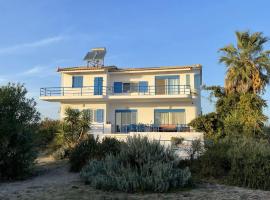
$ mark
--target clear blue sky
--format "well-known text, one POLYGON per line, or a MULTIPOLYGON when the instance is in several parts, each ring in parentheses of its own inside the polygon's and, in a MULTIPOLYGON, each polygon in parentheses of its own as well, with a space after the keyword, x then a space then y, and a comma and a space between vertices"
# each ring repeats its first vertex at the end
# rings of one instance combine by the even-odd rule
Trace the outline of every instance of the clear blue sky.
MULTIPOLYGON (((264 1, 228 0, 224 1, 174 0, 167 1, 163 0, 137 0, 131 1, 121 0, 58 0, 29 0, 25 1, 17 0, 0 0, 0 86, 9 82, 20 82, 25 84, 29 91, 29 95, 37 100, 39 110, 43 116, 54 118, 58 117, 59 104, 38 101, 39 87, 60 86, 60 78, 56 71, 56 66, 71 66, 84 64, 83 57, 88 50, 93 47, 105 46, 108 52, 105 61, 107 65, 115 65, 121 67, 144 67, 176 65, 186 65, 199 63, 203 65, 203 83, 209 85, 223 84, 225 70, 224 66, 218 63, 218 49, 229 43, 235 42, 234 30, 241 30, 262 31, 265 35, 270 37, 270 11, 270 1, 264 1)), ((202 104, 204 113, 213 110, 213 105, 205 98, 208 94, 204 94, 202 104)), ((269 87, 264 97, 268 101, 270 92, 269 87)), ((265 113, 270 117, 270 112, 268 108, 265 113)), ((266 48, 270 48, 270 42, 266 48)))

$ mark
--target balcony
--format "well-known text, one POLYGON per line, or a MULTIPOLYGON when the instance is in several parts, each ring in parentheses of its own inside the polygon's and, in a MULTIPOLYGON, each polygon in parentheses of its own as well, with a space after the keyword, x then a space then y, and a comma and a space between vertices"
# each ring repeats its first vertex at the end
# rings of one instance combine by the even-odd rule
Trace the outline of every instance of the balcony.
POLYGON ((68 87, 49 87, 40 89, 40 98, 44 100, 53 101, 64 99, 81 99, 79 100, 88 99, 95 100, 107 98, 112 100, 117 99, 115 100, 126 99, 151 99, 162 98, 160 99, 169 98, 182 98, 191 96, 191 89, 189 85, 164 85, 160 86, 145 86, 142 88, 138 87, 128 88, 117 88, 110 86, 102 86, 104 87, 96 86, 88 86, 76 88, 68 87))

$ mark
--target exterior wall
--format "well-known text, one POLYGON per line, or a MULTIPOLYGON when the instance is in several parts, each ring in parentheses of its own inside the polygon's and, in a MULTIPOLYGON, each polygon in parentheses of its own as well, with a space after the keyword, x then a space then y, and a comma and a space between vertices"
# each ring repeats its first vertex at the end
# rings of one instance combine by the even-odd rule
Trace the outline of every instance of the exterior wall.
POLYGON ((60 119, 63 119, 65 116, 65 109, 69 107, 73 109, 77 109, 81 110, 86 109, 94 109, 92 110, 100 109, 104 109, 104 122, 108 121, 107 120, 106 109, 107 111, 107 104, 105 103, 100 103, 96 102, 92 103, 93 102, 89 103, 61 103, 60 114, 60 119))
POLYGON ((108 77, 106 72, 88 73, 90 72, 86 73, 85 72, 83 73, 61 73, 61 87, 72 87, 72 76, 83 76, 83 86, 94 86, 94 78, 97 77, 103 77, 103 86, 107 86, 107 77, 108 77))
MULTIPOLYGON (((140 101, 125 99, 125 98, 120 101, 115 100, 111 101, 107 99, 102 99, 94 101, 89 100, 85 99, 77 99, 76 101, 68 100, 68 95, 65 100, 61 102, 60 118, 63 119, 66 106, 76 109, 82 110, 83 109, 104 109, 104 122, 110 122, 114 128, 115 122, 115 109, 137 109, 137 122, 147 124, 154 123, 154 109, 185 109, 186 117, 186 123, 188 123, 197 116, 201 114, 200 91, 196 91, 197 95, 187 99, 171 99, 161 98, 152 102, 149 99, 140 101)), ((194 91, 194 75, 201 72, 198 70, 178 70, 174 71, 151 72, 137 73, 123 72, 108 72, 104 71, 94 72, 61 72, 61 87, 72 87, 72 76, 77 75, 83 76, 83 86, 94 86, 94 77, 103 77, 103 86, 113 86, 115 82, 131 82, 148 81, 149 86, 155 86, 155 76, 170 75, 178 75, 180 79, 180 85, 186 85, 186 75, 189 74, 190 76, 190 86, 194 91)))
POLYGON ((147 124, 154 123, 154 109, 185 109, 186 115, 186 123, 188 123, 193 119, 198 116, 199 111, 200 112, 196 106, 190 102, 170 102, 164 101, 166 102, 158 102, 154 103, 148 102, 142 102, 134 103, 136 102, 130 103, 110 103, 107 111, 109 120, 114 127, 115 123, 115 110, 118 109, 136 109, 137 111, 137 122, 147 124))
MULTIPOLYGON (((154 109, 185 109, 186 117, 186 124, 196 117, 201 114, 200 90, 194 90, 194 74, 200 74, 200 69, 179 69, 171 70, 162 70, 156 71, 146 70, 142 72, 132 71, 123 71, 109 72, 105 70, 91 71, 79 71, 61 72, 61 87, 72 87, 72 76, 76 75, 83 76, 83 86, 85 87, 89 86, 94 87, 94 77, 103 77, 103 86, 113 86, 115 82, 131 82, 148 81, 148 86, 155 86, 155 76, 178 75, 180 81, 179 85, 186 85, 186 75, 190 74, 190 82, 191 90, 197 94, 186 97, 163 95, 162 97, 158 97, 158 95, 148 96, 143 96, 143 95, 136 99, 126 94, 116 96, 112 99, 113 95, 107 97, 105 93, 102 94, 106 96, 88 96, 72 95, 74 94, 59 97, 49 96, 44 99, 45 100, 51 98, 51 101, 59 102, 61 103, 60 118, 63 119, 66 106, 80 110, 85 109, 104 109, 104 123, 110 122, 114 127, 115 123, 115 109, 137 109, 137 122, 147 124, 154 123, 154 109)), ((80 88, 74 88, 74 90, 80 90, 80 88)))
POLYGON ((179 71, 177 72, 158 72, 144 73, 146 74, 140 73, 131 73, 133 74, 125 73, 117 73, 109 72, 111 73, 103 72, 94 72, 90 73, 88 72, 78 73, 80 72, 74 73, 76 72, 70 73, 61 73, 61 87, 72 87, 72 76, 76 75, 85 77, 83 79, 83 85, 86 86, 94 86, 94 77, 103 77, 103 86, 113 86, 114 82, 137 81, 148 81, 148 85, 150 86, 154 86, 155 84, 155 76, 166 75, 179 75, 180 77, 180 85, 186 85, 186 75, 190 73, 190 82, 191 88, 194 88, 194 74, 200 72, 194 71, 179 71))

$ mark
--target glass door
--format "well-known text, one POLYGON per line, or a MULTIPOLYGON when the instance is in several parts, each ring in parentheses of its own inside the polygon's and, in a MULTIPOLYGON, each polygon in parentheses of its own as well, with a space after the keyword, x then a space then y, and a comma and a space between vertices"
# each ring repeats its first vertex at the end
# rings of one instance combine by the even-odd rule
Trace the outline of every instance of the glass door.
POLYGON ((168 95, 179 94, 179 76, 175 75, 171 76, 156 76, 155 79, 155 93, 158 95, 168 95))
POLYGON ((137 122, 137 111, 135 110, 116 110, 115 113, 115 124, 116 130, 114 131, 118 132, 129 133, 127 132, 135 131, 137 122))

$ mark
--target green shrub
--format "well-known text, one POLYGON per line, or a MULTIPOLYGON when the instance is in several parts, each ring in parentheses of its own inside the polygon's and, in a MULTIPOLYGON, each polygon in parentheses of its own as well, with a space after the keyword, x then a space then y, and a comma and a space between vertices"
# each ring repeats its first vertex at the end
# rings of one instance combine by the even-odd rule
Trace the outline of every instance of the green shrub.
POLYGON ((230 143, 224 140, 219 140, 218 142, 208 141, 205 142, 205 150, 203 154, 199 157, 197 162, 193 163, 201 166, 194 168, 199 169, 199 175, 205 177, 211 177, 218 178, 223 177, 227 175, 231 167, 231 162, 228 156, 228 151, 230 147, 230 143))
POLYGON ((129 137, 126 143, 121 145, 120 153, 116 155, 108 154, 104 160, 92 160, 85 166, 81 172, 81 176, 86 183, 97 189, 108 190, 115 190, 127 192, 140 192, 144 191, 165 192, 171 189, 181 187, 188 186, 191 182, 191 174, 188 168, 182 169, 178 168, 175 156, 171 150, 165 148, 157 141, 150 142, 147 138, 135 137, 129 137))
POLYGON ((269 190, 270 188, 270 144, 265 140, 257 140, 249 138, 239 138, 235 143, 229 151, 229 155, 231 160, 231 169, 229 173, 229 178, 228 176, 229 183, 237 185, 251 188, 269 190))
POLYGON ((23 179, 25 178, 32 173, 34 165, 34 162, 37 156, 37 152, 35 151, 34 150, 34 145, 32 141, 32 135, 28 133, 24 133, 23 135, 14 135, 11 139, 10 141, 5 141, 7 142, 2 141, 0 147, 0 179, 23 179))
POLYGON ((35 143, 38 147, 42 149, 46 148, 49 144, 53 142, 58 133, 62 132, 61 131, 61 124, 59 120, 54 120, 46 118, 39 123, 38 131, 35 135, 35 143))
POLYGON ((104 137, 100 143, 98 143, 98 147, 97 158, 100 159, 104 159, 107 154, 111 154, 115 155, 119 153, 120 152, 121 142, 115 138, 105 137, 105 139, 104 137))
POLYGON ((33 138, 33 134, 36 132, 39 119, 39 114, 36 110, 36 103, 34 99, 30 99, 26 98, 27 91, 23 85, 7 84, 9 85, 0 87, 0 179, 19 179, 24 178, 28 175, 32 173, 32 170, 37 153, 34 147, 33 138))
POLYGON ((91 135, 86 139, 77 144, 73 150, 71 152, 70 157, 69 155, 70 169, 71 171, 76 172, 80 171, 83 166, 91 159, 95 159, 98 149, 98 141, 91 135))
POLYGON ((117 139, 111 138, 104 138, 100 143, 98 139, 99 138, 95 139, 91 134, 88 138, 82 141, 77 145, 75 147, 71 152, 70 157, 69 155, 70 167, 71 165, 70 170, 74 172, 77 172, 81 170, 84 165, 86 165, 89 160, 98 159, 98 160, 103 159, 104 159, 107 154, 111 154, 115 155, 119 153, 120 149, 120 144, 121 144, 117 139))

